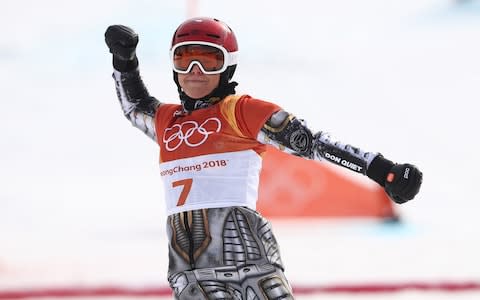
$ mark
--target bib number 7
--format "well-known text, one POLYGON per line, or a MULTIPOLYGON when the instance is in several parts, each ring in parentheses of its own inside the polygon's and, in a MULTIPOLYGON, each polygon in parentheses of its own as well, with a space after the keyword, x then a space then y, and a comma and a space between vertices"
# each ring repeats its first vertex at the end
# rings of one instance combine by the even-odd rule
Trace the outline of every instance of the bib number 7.
POLYGON ((184 205, 187 199, 189 192, 190 192, 193 180, 192 178, 187 178, 189 179, 185 179, 172 182, 172 187, 174 188, 179 186, 183 186, 183 188, 180 194, 179 199, 176 206, 180 206, 184 205))

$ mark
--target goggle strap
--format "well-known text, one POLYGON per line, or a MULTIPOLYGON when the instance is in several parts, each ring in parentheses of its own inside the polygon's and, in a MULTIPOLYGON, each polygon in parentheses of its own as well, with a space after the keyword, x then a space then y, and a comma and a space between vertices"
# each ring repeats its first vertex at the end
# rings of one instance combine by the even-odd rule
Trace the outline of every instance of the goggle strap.
POLYGON ((236 52, 227 52, 229 56, 228 61, 228 66, 236 65, 238 61, 238 51, 234 51, 236 52))

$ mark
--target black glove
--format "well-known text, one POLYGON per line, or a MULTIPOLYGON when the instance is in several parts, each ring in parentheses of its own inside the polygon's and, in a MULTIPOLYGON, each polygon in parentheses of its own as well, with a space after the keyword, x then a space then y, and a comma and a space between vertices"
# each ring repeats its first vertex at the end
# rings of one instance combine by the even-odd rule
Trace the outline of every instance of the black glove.
POLYGON ((136 55, 136 47, 138 43, 138 34, 134 32, 131 28, 123 25, 112 25, 107 28, 105 35, 105 41, 110 51, 113 55, 113 65, 116 70, 123 72, 127 72, 136 69, 138 65, 138 61, 136 55))
POLYGON ((418 192, 422 183, 422 172, 418 168, 413 165, 409 164, 395 164, 391 169, 388 174, 386 178, 385 185, 385 189, 390 198, 397 203, 401 204, 413 199, 418 192))
POLYGON ((413 199, 418 192, 422 183, 422 174, 416 166, 409 164, 396 164, 379 154, 371 163, 367 170, 366 175, 370 178, 375 181, 383 187, 391 199, 397 203, 401 204, 413 199))

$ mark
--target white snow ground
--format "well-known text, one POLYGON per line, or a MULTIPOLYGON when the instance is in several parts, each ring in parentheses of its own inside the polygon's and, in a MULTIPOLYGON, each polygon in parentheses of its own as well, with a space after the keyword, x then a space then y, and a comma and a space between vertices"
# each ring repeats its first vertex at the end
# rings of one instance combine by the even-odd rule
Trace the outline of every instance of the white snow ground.
MULTIPOLYGON (((240 43, 241 61, 235 77, 239 84, 238 91, 275 102, 307 121, 311 128, 329 131, 341 140, 371 151, 379 151, 395 161, 416 163, 424 171, 424 185, 416 200, 397 208, 404 220, 402 225, 384 225, 366 220, 273 220, 274 228, 280 243, 289 278, 293 285, 312 285, 417 282, 480 282, 480 223, 477 191, 479 142, 475 130, 479 125, 476 101, 480 98, 480 2, 474 1, 460 4, 447 0, 281 1, 200 1, 196 4, 198 14, 218 17, 229 23, 236 33, 240 43)), ((165 285, 167 261, 161 182, 157 172, 157 149, 155 144, 129 125, 118 106, 111 77, 111 58, 103 42, 103 33, 108 25, 119 23, 131 26, 140 34, 139 56, 143 77, 152 95, 167 102, 175 102, 177 98, 168 60, 168 47, 173 30, 186 16, 186 1, 8 1, 2 1, 0 12, 0 85, 2 94, 0 128, 0 291, 38 287, 120 284, 131 286, 165 285)), ((305 296, 300 299, 479 299, 478 291, 457 293, 407 291, 402 293, 371 295, 325 295, 305 296)))

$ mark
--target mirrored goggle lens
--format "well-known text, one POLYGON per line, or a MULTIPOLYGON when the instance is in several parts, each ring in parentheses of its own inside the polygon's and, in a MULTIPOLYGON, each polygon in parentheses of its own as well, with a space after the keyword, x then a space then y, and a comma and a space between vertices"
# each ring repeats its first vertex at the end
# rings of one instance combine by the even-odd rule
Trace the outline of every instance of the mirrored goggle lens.
POLYGON ((225 61, 224 53, 219 49, 211 46, 203 45, 183 45, 175 49, 173 55, 173 64, 175 69, 179 71, 187 71, 192 62, 196 61, 200 63, 206 72, 211 72, 220 71, 224 67, 225 61))

